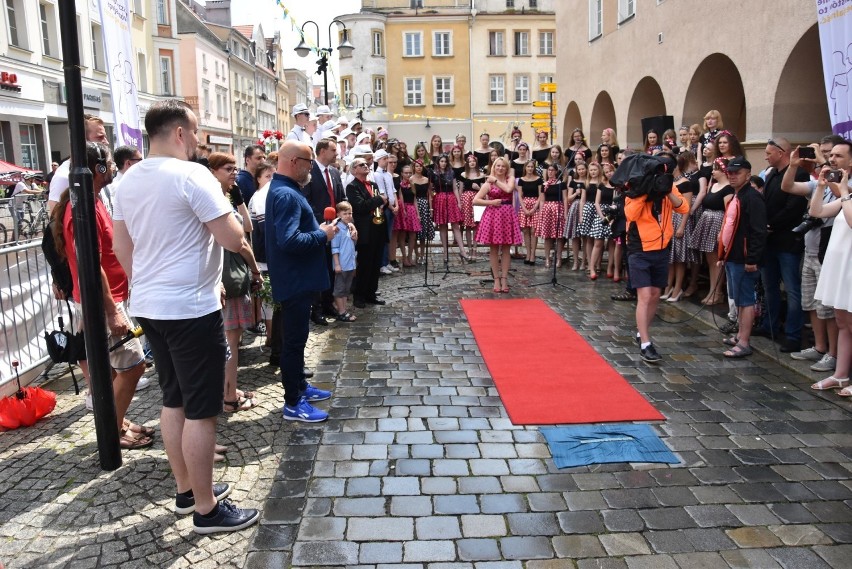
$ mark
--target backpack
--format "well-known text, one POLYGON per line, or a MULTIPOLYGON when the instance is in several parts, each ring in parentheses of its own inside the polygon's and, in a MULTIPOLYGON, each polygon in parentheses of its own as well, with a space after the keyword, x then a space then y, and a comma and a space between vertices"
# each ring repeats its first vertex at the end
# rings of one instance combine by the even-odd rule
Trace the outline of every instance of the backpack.
POLYGON ((73 293, 73 280, 67 258, 61 257, 57 251, 52 229, 56 220, 51 220, 47 225, 43 235, 41 247, 46 261, 50 267, 52 279, 57 288, 64 294, 66 299, 72 297, 73 293))

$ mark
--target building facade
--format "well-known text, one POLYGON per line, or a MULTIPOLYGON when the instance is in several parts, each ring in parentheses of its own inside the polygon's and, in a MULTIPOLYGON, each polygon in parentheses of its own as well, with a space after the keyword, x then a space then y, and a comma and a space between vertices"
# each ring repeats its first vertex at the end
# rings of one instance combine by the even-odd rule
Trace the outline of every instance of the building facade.
POLYGON ((380 125, 387 125, 387 45, 385 39, 385 25, 387 17, 384 13, 363 11, 356 14, 346 14, 337 18, 347 26, 349 40, 356 48, 347 58, 338 52, 340 76, 337 89, 339 94, 338 113, 355 116, 360 110, 364 126, 374 128, 380 125))
POLYGON ((556 22, 562 39, 557 55, 557 105, 564 143, 574 127, 584 128, 593 146, 599 144, 602 128, 615 127, 621 146, 639 147, 643 139, 641 118, 670 115, 676 128, 683 124, 702 123, 707 110, 720 110, 725 127, 746 143, 754 163, 763 165, 762 151, 771 136, 784 136, 795 142, 813 142, 831 131, 823 83, 816 8, 814 2, 740 2, 721 0, 710 3, 691 3, 668 0, 584 0, 578 3, 556 3, 556 22), (729 28, 719 36, 709 30, 697 34, 697 28, 684 22, 718 23, 750 22, 748 29, 729 28), (765 25, 767 10, 772 11, 771 25, 765 25))

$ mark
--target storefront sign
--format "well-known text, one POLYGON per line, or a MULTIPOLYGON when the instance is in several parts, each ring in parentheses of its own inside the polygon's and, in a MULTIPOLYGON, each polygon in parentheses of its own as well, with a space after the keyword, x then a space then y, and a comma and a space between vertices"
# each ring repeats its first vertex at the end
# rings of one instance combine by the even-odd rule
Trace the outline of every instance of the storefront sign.
POLYGON ((208 144, 223 145, 231 146, 233 144, 233 140, 231 137, 227 137, 212 135, 208 135, 208 144))
POLYGON ((102 104, 102 92, 99 90, 87 88, 83 87, 82 92, 83 104, 84 108, 89 108, 100 109, 102 104))
POLYGON ((7 91, 17 92, 20 93, 22 88, 18 83, 18 79, 16 74, 4 71, 0 72, 0 89, 7 91))

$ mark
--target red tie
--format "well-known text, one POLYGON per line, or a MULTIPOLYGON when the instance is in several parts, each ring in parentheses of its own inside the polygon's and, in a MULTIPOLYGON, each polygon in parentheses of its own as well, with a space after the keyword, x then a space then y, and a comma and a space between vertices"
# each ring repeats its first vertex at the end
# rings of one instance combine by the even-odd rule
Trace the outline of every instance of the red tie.
POLYGON ((330 179, 328 167, 325 167, 325 179, 329 196, 330 202, 330 207, 335 207, 335 202, 333 189, 332 184, 330 179))

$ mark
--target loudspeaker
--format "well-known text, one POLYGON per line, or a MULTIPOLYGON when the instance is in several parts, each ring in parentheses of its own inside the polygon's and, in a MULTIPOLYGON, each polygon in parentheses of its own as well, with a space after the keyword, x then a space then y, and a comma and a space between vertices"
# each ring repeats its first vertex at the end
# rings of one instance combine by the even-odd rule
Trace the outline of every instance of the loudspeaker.
POLYGON ((641 123, 643 140, 644 140, 649 130, 655 130, 662 140, 662 137, 664 132, 669 129, 674 130, 674 123, 673 116, 667 115, 663 115, 661 116, 657 116, 642 118, 641 123))

